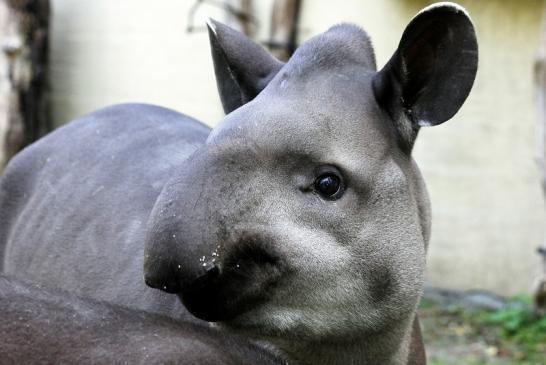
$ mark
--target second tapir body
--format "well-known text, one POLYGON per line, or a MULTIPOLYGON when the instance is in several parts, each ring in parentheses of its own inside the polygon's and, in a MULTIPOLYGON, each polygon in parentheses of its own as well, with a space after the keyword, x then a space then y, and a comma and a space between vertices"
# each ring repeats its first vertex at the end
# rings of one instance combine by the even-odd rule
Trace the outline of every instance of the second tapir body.
POLYGON ((291 363, 240 336, 228 335, 203 323, 199 324, 187 322, 174 321, 169 317, 134 310, 106 303, 80 298, 64 291, 53 290, 36 283, 30 283, 0 275, 0 312, 2 316, 0 323, 0 365, 79 364, 105 365, 124 364, 161 365, 165 364, 194 365, 288 365, 291 363))
POLYGON ((423 10, 410 22, 392 59, 377 73, 372 47, 365 32, 353 25, 339 25, 303 44, 284 65, 242 35, 216 22, 210 26, 215 71, 226 117, 213 131, 181 114, 150 106, 128 105, 105 109, 68 125, 23 151, 9 166, 1 183, 0 246, 4 247, 4 271, 46 281, 79 294, 175 316, 183 314, 175 299, 143 287, 142 264, 147 285, 178 295, 189 312, 203 320, 218 322, 220 328, 274 344, 299 364, 423 364, 424 358, 415 313, 421 293, 430 226, 430 210, 425 186, 410 152, 420 127, 440 124, 454 116, 471 90, 477 66, 477 47, 473 26, 464 9, 452 4, 439 4, 423 10))

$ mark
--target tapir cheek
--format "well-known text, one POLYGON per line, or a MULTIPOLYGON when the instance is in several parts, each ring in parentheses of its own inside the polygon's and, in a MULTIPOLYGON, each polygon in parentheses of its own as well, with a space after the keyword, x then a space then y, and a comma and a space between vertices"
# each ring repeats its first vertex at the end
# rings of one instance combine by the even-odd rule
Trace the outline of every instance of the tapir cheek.
POLYGON ((391 269, 388 267, 378 267, 371 273, 370 277, 363 278, 370 283, 369 290, 369 298, 371 299, 372 303, 377 305, 382 303, 386 301, 390 298, 395 294, 397 290, 398 282, 393 275, 391 269))

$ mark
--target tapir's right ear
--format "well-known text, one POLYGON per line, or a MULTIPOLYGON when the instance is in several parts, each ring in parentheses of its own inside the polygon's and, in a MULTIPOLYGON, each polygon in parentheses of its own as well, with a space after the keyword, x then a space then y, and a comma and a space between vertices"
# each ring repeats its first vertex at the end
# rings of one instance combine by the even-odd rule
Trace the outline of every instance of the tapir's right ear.
POLYGON ((262 47, 235 30, 210 18, 207 23, 218 90, 225 113, 227 114, 250 101, 260 93, 282 67, 283 63, 277 60, 262 47))
POLYGON ((424 9, 416 15, 405 29, 397 50, 387 64, 375 77, 373 81, 374 92, 378 102, 392 117, 404 145, 410 150, 420 127, 438 125, 452 118, 465 101, 473 85, 478 65, 478 49, 474 27, 464 8, 452 3, 438 3, 424 9))

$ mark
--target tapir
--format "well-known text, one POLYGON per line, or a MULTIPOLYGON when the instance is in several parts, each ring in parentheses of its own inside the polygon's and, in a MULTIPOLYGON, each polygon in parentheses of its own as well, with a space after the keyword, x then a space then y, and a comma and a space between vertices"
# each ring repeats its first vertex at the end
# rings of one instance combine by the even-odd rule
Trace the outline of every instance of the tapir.
POLYGON ((473 23, 464 9, 453 3, 438 3, 424 9, 409 22, 391 59, 378 72, 370 36, 356 25, 339 24, 303 43, 285 64, 277 60, 257 44, 221 23, 210 21, 209 30, 214 67, 225 118, 212 130, 187 116, 157 106, 128 104, 106 108, 69 123, 20 152, 9 164, 0 183, 0 243, 4 272, 54 285, 75 294, 179 318, 196 318, 214 323, 224 331, 271 344, 299 364, 425 364, 416 311, 423 287, 425 260, 430 234, 430 206, 425 185, 411 152, 421 127, 438 125, 452 118, 468 97, 477 71, 478 51, 473 23))
POLYGON ((278 355, 237 335, 227 335, 207 325, 193 323, 175 322, 172 318, 78 297, 68 293, 10 277, 0 276, 0 311, 2 315, 0 326, 0 365, 28 364, 144 364, 231 365, 273 365, 290 364, 278 355))

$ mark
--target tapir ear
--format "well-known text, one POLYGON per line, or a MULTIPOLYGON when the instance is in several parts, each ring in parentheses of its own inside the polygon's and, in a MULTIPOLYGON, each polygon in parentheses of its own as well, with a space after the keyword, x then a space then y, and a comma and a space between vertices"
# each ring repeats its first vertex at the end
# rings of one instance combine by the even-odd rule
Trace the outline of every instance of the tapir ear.
POLYGON ((260 93, 280 69, 283 64, 268 53, 265 49, 242 34, 223 24, 211 19, 207 22, 211 46, 211 50, 218 89, 223 107, 226 114, 250 101, 260 93))
POLYGON ((474 27, 465 9, 453 3, 440 3, 425 8, 414 17, 405 30, 397 50, 383 69, 377 73, 373 81, 374 92, 378 102, 393 118, 404 141, 411 149, 419 127, 438 125, 452 118, 462 105, 470 92, 476 75, 478 60, 478 49, 474 27))

